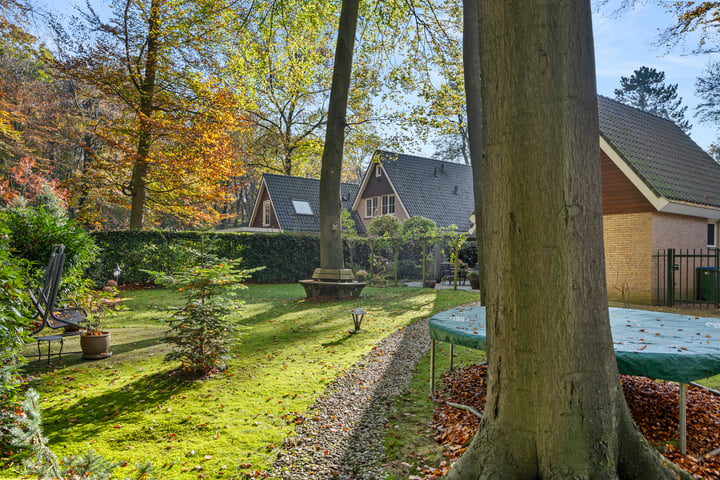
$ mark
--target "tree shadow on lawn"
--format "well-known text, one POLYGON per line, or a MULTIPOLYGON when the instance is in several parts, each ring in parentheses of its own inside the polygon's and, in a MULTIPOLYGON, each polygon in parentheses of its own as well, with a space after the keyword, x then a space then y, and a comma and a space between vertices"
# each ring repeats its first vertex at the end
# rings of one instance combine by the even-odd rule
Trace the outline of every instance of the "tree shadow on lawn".
MULTIPOLYGON (((268 310, 257 313, 253 315, 241 318, 238 323, 249 328, 264 323, 276 324, 277 328, 268 329, 266 333, 259 333, 254 329, 249 329, 249 334, 253 336, 253 343, 259 343, 267 347, 276 345, 280 346, 298 340, 298 335, 305 340, 315 337, 319 339, 337 330, 342 337, 320 345, 324 347, 338 346, 353 337, 346 332, 355 328, 349 311, 360 304, 364 309, 381 310, 374 313, 375 317, 385 316, 389 318, 393 316, 394 307, 387 305, 408 301, 409 298, 425 294, 423 290, 414 291, 403 288, 401 293, 391 297, 374 297, 370 295, 356 299, 339 300, 335 299, 313 299, 299 298, 290 302, 285 302, 268 310), (279 320, 283 316, 300 313, 312 309, 317 318, 313 320, 303 320, 300 325, 293 324, 290 318, 279 320), (328 315, 327 311, 340 308, 347 307, 340 312, 332 314, 334 318, 325 325, 328 315), (337 326, 337 319, 344 323, 342 327, 337 326), (343 326, 346 321, 347 327, 343 326)), ((410 323, 427 317, 419 313, 410 323)))
MULTIPOLYGON (((158 409, 171 398, 194 388, 200 388, 202 384, 195 379, 182 376, 177 370, 171 371, 164 370, 153 374, 141 377, 132 382, 95 396, 77 396, 72 403, 60 404, 50 412, 45 412, 45 424, 50 426, 53 443, 61 442, 78 435, 86 436, 106 431, 121 417, 123 423, 134 423, 136 417, 151 409, 158 409), (74 430, 79 426, 83 427, 78 431, 74 430)), ((86 393, 90 393, 92 388, 81 390, 86 393)))
MULTIPOLYGON (((79 366, 102 362, 104 360, 108 360, 108 363, 115 363, 118 359, 118 355, 124 356, 120 360, 127 362, 132 362, 133 358, 127 354, 137 351, 165 344, 163 336, 153 336, 153 337, 126 343, 112 343, 110 349, 113 354, 113 356, 97 360, 86 360, 82 358, 82 353, 79 349, 79 344, 73 343, 64 346, 61 358, 52 356, 49 365, 46 356, 46 347, 42 345, 42 358, 37 358, 36 354, 37 350, 34 345, 33 350, 26 359, 34 356, 35 360, 29 360, 25 365, 25 370, 31 374, 41 374, 49 370, 79 366), (74 350, 65 350, 69 347, 74 350)), ((53 349, 53 355, 57 352, 57 349, 53 349)))

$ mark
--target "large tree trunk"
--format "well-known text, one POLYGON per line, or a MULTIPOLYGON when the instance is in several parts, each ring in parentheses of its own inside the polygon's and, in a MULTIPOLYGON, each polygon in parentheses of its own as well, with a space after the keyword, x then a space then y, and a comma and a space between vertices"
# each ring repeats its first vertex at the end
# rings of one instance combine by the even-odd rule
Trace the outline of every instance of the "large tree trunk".
POLYGON ((484 256, 487 267, 488 394, 481 429, 466 452, 447 475, 451 479, 665 479, 676 478, 634 427, 622 394, 612 345, 605 286, 597 109, 590 4, 587 0, 510 1, 478 3, 482 84, 484 256))
POLYGON ((143 228, 147 189, 147 176, 149 172, 149 160, 152 141, 152 127, 151 118, 153 114, 153 106, 156 78, 158 57, 160 24, 160 0, 153 0, 151 4, 150 15, 148 22, 147 51, 143 81, 139 87, 140 99, 140 122, 138 144, 130 184, 131 206, 129 225, 130 230, 139 230, 143 228))
POLYGON ((359 4, 359 0, 343 0, 340 17, 333 75, 328 112, 327 130, 322 158, 320 186, 320 269, 325 270, 339 270, 344 268, 344 264, 342 244, 341 205, 340 186, 346 117, 356 28, 359 4))
POLYGON ((478 265, 480 299, 482 305, 486 305, 486 267, 482 253, 483 252, 482 185, 481 179, 482 157, 482 128, 481 115, 482 111, 481 92, 480 52, 478 25, 478 0, 463 0, 463 53, 466 106, 468 114, 468 142, 473 175, 474 195, 474 210, 476 229, 477 261, 478 265))

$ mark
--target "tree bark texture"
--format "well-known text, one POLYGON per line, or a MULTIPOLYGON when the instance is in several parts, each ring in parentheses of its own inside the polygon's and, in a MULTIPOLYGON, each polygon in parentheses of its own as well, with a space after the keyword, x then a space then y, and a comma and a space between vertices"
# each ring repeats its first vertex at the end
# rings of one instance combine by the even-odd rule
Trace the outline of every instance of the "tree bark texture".
POLYGON ((152 144, 152 127, 151 118, 153 114, 153 105, 157 71, 160 27, 159 23, 160 7, 160 0, 152 0, 148 22, 147 50, 143 80, 139 87, 140 99, 139 120, 140 126, 137 150, 130 183, 131 205, 129 224, 130 230, 142 230, 144 221, 144 214, 147 198, 147 177, 149 170, 150 151, 152 144))
POLYGON ((597 111, 590 0, 528 0, 478 3, 478 21, 482 83, 482 181, 484 258, 487 268, 488 389, 485 412, 477 436, 446 477, 452 479, 664 479, 677 478, 634 427, 622 393, 612 345, 605 284, 597 111))
POLYGON ((482 128, 481 115, 482 111, 481 90, 480 51, 478 24, 478 0, 463 0, 463 53, 466 106, 468 114, 468 142, 473 175, 474 205, 474 210, 476 229, 476 241, 478 257, 479 291, 482 306, 486 304, 486 269, 482 253, 483 249, 482 184, 482 128))
POLYGON ((325 269, 344 269, 344 263, 342 246, 341 205, 340 186, 346 116, 351 75, 355 34, 360 0, 343 0, 341 9, 336 50, 328 111, 328 119, 321 167, 320 190, 320 268, 325 269))

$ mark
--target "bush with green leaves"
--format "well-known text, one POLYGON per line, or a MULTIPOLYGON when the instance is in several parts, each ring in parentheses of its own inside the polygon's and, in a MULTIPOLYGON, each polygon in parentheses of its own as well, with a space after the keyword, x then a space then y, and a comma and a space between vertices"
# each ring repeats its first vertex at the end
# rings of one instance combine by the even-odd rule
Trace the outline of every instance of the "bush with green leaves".
POLYGON ((147 272, 156 276, 155 281, 163 286, 179 290, 186 301, 184 306, 177 308, 167 320, 169 328, 167 339, 175 349, 166 356, 167 361, 179 360, 184 373, 196 375, 205 375, 225 369, 232 342, 236 336, 237 328, 232 316, 237 313, 242 302, 236 298, 237 289, 246 288, 243 284, 253 270, 236 270, 238 262, 225 259, 219 259, 208 253, 204 237, 199 251, 197 252, 198 264, 181 270, 173 274, 158 272, 147 272))
POLYGON ((21 402, 21 389, 24 382, 19 370, 19 366, 22 359, 20 353, 27 339, 27 326, 29 321, 24 313, 24 308, 28 302, 25 286, 24 270, 17 259, 10 257, 7 245, 8 241, 7 232, 0 229, 0 458, 7 458, 3 453, 9 450, 9 443, 8 431, 5 426, 10 425, 21 402))
POLYGON ((49 259, 53 244, 64 244, 66 257, 60 291, 60 296, 71 296, 86 289, 90 283, 84 278, 84 272, 97 257, 98 250, 92 237, 57 209, 48 209, 44 206, 34 207, 21 206, 0 211, 0 226, 7 231, 10 255, 27 263, 30 284, 35 283, 42 275, 49 259))
POLYGON ((422 281, 426 281, 426 273, 428 265, 428 260, 432 258, 432 254, 428 254, 439 240, 439 234, 436 223, 432 220, 423 217, 413 216, 403 222, 400 229, 400 232, 403 238, 421 247, 421 267, 422 273, 421 275, 422 281))

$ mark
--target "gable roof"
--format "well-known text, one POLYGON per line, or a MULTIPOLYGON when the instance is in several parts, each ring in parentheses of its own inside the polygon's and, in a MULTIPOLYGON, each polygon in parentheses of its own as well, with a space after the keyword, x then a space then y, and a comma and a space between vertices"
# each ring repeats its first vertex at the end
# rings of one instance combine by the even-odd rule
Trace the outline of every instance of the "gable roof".
MULTIPOLYGON (((264 173, 257 201, 261 198, 263 187, 267 189, 281 230, 286 232, 319 233, 319 199, 320 183, 319 179, 264 173), (311 214, 304 214, 302 208, 298 211, 293 201, 300 202, 307 202, 310 208, 311 214)), ((359 188, 358 184, 341 183, 340 187, 342 202, 342 208, 349 209, 357 194, 359 188)), ((257 203, 254 210, 253 219, 258 211, 257 203)))
MULTIPOLYGON (((446 227, 455 224, 459 231, 466 232, 473 226, 470 217, 474 210, 472 168, 468 165, 378 150, 373 157, 373 164, 380 163, 399 200, 409 216, 420 216, 431 219, 440 227, 446 227)), ((368 168, 360 191, 366 186, 372 168, 368 168)), ((358 208, 359 198, 354 205, 354 209, 358 208)))
POLYGON ((636 186, 659 211, 688 214, 696 216, 716 216, 710 211, 720 208, 720 166, 673 122, 602 96, 598 96, 598 105, 601 147, 636 186))

